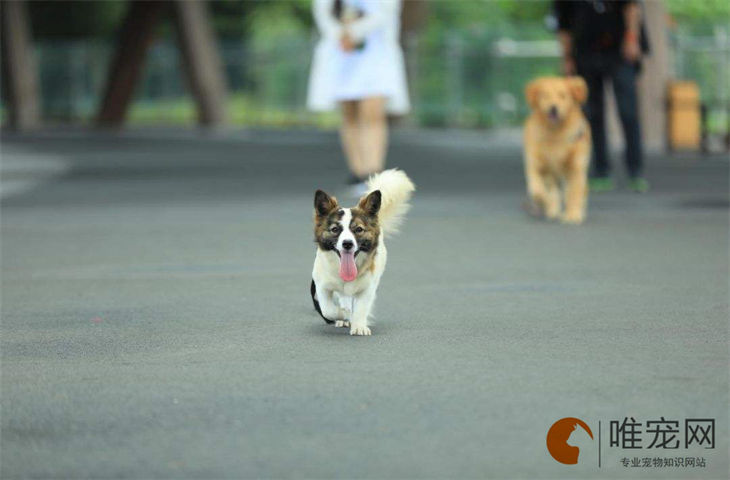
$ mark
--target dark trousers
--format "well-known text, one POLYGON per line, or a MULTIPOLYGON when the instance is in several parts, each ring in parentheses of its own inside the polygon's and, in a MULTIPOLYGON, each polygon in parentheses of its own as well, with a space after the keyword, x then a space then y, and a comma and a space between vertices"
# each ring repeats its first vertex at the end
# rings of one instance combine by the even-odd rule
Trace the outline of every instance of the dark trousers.
POLYGON ((643 155, 640 126, 638 113, 637 80, 638 67, 630 64, 615 55, 594 54, 577 60, 578 74, 585 79, 589 92, 586 111, 592 132, 593 148, 591 177, 604 177, 609 175, 610 169, 605 122, 605 103, 604 86, 608 80, 612 84, 626 145, 625 158, 628 174, 633 177, 640 176, 643 168, 643 155))

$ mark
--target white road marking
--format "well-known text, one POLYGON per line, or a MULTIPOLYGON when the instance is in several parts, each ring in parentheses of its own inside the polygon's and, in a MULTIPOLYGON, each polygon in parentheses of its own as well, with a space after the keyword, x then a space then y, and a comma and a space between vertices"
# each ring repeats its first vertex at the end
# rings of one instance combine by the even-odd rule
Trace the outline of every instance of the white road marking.
POLYGON ((0 154, 0 198, 5 198, 23 193, 64 174, 70 167, 68 163, 60 157, 46 154, 38 154, 25 151, 16 147, 11 149, 3 148, 0 154))

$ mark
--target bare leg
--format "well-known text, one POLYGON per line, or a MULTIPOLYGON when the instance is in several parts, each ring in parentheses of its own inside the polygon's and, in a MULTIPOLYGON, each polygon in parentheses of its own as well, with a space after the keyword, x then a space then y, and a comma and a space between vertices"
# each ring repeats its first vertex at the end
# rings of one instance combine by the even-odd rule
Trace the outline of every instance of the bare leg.
POLYGON ((385 163, 385 157, 388 137, 384 97, 372 97, 361 100, 359 113, 361 132, 361 146, 362 162, 366 175, 369 175, 383 170, 385 163))
POLYGON ((342 145, 348 165, 352 173, 361 178, 367 177, 368 173, 363 167, 362 157, 360 145, 359 108, 359 101, 346 101, 341 102, 342 120, 342 125, 340 131, 340 136, 342 145))

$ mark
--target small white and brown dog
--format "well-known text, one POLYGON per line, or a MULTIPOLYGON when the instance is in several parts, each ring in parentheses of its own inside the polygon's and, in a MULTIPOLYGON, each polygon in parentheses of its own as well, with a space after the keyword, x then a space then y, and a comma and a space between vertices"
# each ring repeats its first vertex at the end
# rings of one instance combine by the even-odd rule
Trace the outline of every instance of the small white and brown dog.
POLYGON ((315 308, 328 324, 350 328, 350 335, 372 335, 368 323, 379 283, 387 262, 387 252, 383 238, 396 232, 410 206, 408 202, 415 187, 405 173, 396 169, 390 169, 371 177, 368 182, 368 193, 361 198, 357 206, 350 208, 342 208, 335 198, 321 190, 316 191, 314 199, 314 232, 317 248, 312 275, 311 294, 315 308))

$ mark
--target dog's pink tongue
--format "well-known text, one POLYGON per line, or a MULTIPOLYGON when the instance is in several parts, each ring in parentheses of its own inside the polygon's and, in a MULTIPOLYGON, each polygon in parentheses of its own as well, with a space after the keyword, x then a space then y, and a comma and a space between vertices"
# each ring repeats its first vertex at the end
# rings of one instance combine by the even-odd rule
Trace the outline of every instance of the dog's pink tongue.
POLYGON ((340 267, 339 274, 342 280, 346 282, 350 282, 356 279, 357 275, 357 267, 355 263, 354 252, 341 252, 340 259, 340 267))

